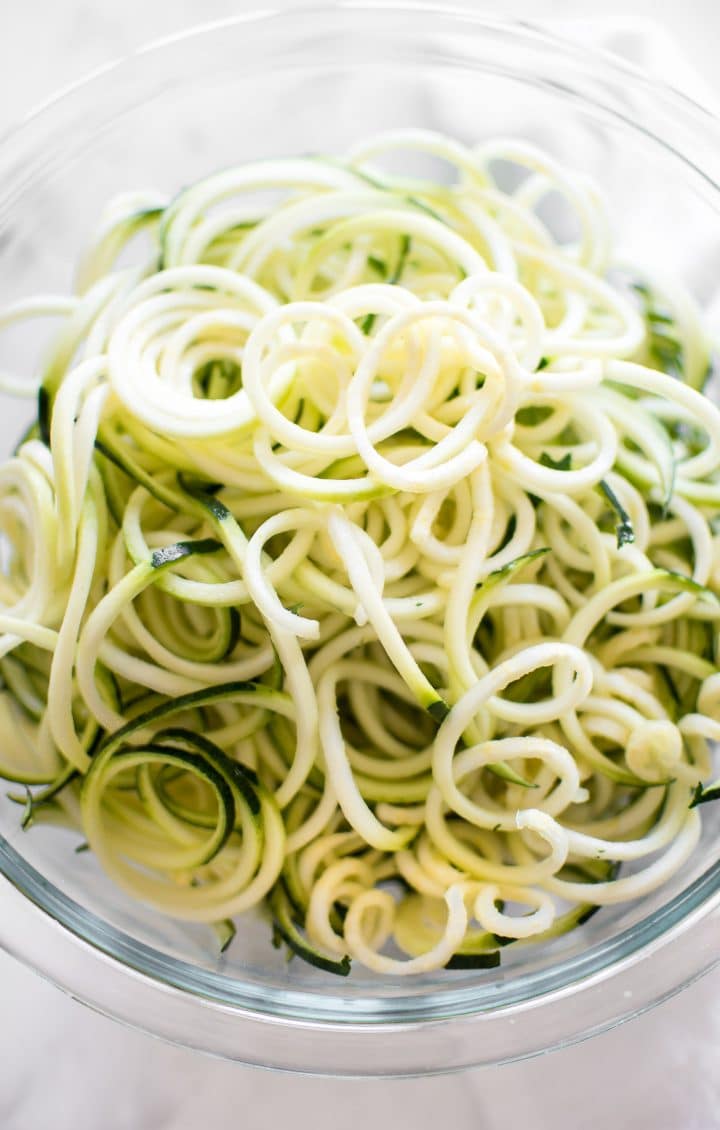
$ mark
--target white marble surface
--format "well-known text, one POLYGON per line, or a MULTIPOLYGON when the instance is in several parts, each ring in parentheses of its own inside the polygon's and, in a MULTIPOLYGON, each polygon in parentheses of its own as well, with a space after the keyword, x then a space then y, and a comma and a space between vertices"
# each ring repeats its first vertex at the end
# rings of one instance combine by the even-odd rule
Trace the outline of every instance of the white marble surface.
POLYGON ((385 1081, 348 1081, 280 1075, 210 1059, 154 1041, 86 1010, 5 957, 0 960, 0 1125, 3 1130, 238 1130, 279 1130, 284 1124, 302 1130, 434 1130, 439 1126, 462 1130, 706 1130, 720 1127, 720 1077, 717 1066, 720 1047, 720 973, 712 974, 663 1006, 617 1030, 570 1049, 511 1066, 430 1079, 385 1081))
MULTIPOLYGON (((648 1015, 583 1045, 519 1065, 443 1078, 390 1082, 349 1082, 279 1076, 212 1060, 155 1042, 82 1008, 4 956, 0 960, 0 1130, 194 1130, 205 1125, 221 1130, 240 1125, 256 1130, 291 1122, 302 1130, 354 1130, 371 1122, 375 1130, 434 1127, 451 1119, 455 1130, 507 1130, 521 1125, 533 1130, 708 1130, 720 1126, 720 971, 713 974, 648 1015)), ((0 0, 0 129, 61 85, 145 41, 202 21, 224 17, 243 5, 240 0, 31 0, 0 0)), ((596 38, 654 68, 677 85, 720 98, 720 79, 716 74, 716 49, 720 18, 717 0, 605 0, 600 7, 595 0, 494 0, 492 13, 561 21, 568 34, 596 38), (654 17, 665 30, 661 34, 637 25, 637 17, 654 17)))

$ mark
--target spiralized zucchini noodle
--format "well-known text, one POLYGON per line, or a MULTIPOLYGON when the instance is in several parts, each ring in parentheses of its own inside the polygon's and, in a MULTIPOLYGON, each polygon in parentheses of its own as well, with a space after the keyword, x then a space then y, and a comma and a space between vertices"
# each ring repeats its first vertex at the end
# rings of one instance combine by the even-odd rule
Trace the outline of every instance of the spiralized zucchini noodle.
POLYGON ((1 330, 35 317, 58 320, 40 377, 4 372, 3 390, 38 398, 38 417, 0 471, 0 522, 5 550, 0 584, 1 772, 25 807, 24 824, 55 822, 78 829, 108 875, 131 895, 178 919, 215 925, 226 945, 239 913, 260 906, 273 922, 273 941, 330 972, 346 974, 353 959, 379 974, 417 974, 446 967, 493 967, 506 943, 544 942, 582 924, 595 908, 640 898, 664 884, 688 860, 700 837, 698 802, 713 798, 711 747, 720 735, 717 627, 720 616, 720 412, 702 392, 711 366, 709 338, 693 300, 673 281, 646 277, 617 258, 598 189, 525 142, 500 140, 470 148, 435 133, 411 130, 377 135, 340 159, 265 160, 212 175, 167 200, 155 192, 128 193, 111 202, 80 265, 76 295, 21 300, 0 313, 1 330), (388 172, 407 159, 444 170, 433 179, 388 172))

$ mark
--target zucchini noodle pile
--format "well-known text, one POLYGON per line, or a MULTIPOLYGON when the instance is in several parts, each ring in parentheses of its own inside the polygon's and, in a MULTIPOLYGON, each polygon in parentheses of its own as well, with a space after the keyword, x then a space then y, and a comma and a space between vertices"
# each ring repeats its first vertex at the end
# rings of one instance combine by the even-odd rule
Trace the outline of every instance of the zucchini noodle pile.
POLYGON ((38 418, 0 470, 2 777, 24 784, 24 824, 49 820, 78 829, 108 874, 131 895, 178 919, 215 925, 226 945, 239 913, 260 905, 272 920, 273 940, 331 973, 347 973, 352 959, 382 975, 498 965, 503 944, 545 941, 581 924, 599 906, 640 898, 664 884, 687 860, 700 837, 698 802, 713 798, 711 744, 720 737, 717 625, 720 618, 720 412, 701 392, 711 364, 707 336, 692 300, 669 280, 643 278, 614 256, 601 199, 592 184, 523 142, 499 141, 470 148, 427 131, 379 134, 341 159, 274 160, 230 169, 188 187, 170 201, 150 191, 112 201, 80 266, 76 296, 23 299, 0 314, 4 328, 35 317, 59 319, 40 378, 2 373, 5 391, 38 397, 38 418), (388 159, 444 164, 447 183, 387 172, 388 159))

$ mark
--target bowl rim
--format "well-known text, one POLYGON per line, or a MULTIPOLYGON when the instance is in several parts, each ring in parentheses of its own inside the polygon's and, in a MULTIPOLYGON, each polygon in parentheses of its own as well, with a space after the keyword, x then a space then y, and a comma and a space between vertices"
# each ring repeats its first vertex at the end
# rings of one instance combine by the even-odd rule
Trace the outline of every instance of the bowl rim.
MULTIPOLYGON (((667 904, 607 941, 548 969, 522 974, 511 982, 519 987, 499 1004, 481 1000, 467 988, 431 991, 431 1003, 419 1010, 417 996, 382 998, 373 1014, 348 1007, 347 999, 287 988, 272 993, 166 955, 103 921, 54 887, 0 835, 0 871, 7 881, 0 886, 0 897, 14 912, 0 916, 0 945, 92 1006, 155 1033, 159 1025, 150 1018, 140 1019, 118 1003, 108 983, 108 963, 141 982, 150 997, 179 993, 186 1018, 208 1008, 216 1017, 226 1011, 254 1031, 268 1026, 311 1029, 315 1036, 349 1037, 340 1072, 355 1075, 347 1055, 358 1039, 368 1055, 368 1038, 373 1032, 414 1031, 419 1057, 426 1054, 423 1031, 442 1025, 477 1023, 498 1033, 522 1015, 555 1009, 584 994, 586 1013, 579 1021, 566 1017, 564 1031, 548 1036, 544 1022, 537 1025, 534 1040, 487 1062, 498 1062, 540 1052, 610 1027, 676 991, 720 961, 720 948, 708 945, 708 926, 720 908, 720 860, 667 904), (664 950, 674 954, 688 923, 704 925, 692 950, 693 960, 667 978, 660 990, 653 983, 638 989, 637 967, 646 957, 664 950), (58 944, 57 926, 65 937, 57 953, 79 943, 84 953, 103 962, 102 987, 96 981, 91 991, 77 972, 67 975, 39 943, 58 944), (595 990, 611 980, 623 985, 633 969, 632 988, 623 988, 623 1001, 609 1009, 595 990), (13 916, 32 923, 36 939, 30 958, 13 927, 13 916)), ((160 55, 163 51, 230 28, 269 25, 282 20, 342 19, 370 14, 376 19, 411 13, 480 35, 493 32, 561 53, 601 77, 629 81, 701 126, 718 132, 719 118, 700 102, 605 49, 576 43, 535 21, 492 19, 465 8, 410 2, 374 3, 370 0, 344 0, 340 4, 263 9, 203 23, 156 39, 96 68, 37 104, 0 136, 0 150, 13 146, 37 120, 44 120, 108 81, 113 82, 131 63, 160 55)), ((340 1053, 322 1040, 322 1049, 309 1068, 286 1049, 274 1057, 265 1049, 257 1061, 265 1065, 324 1071, 327 1060, 335 1071, 340 1053)), ((424 1061, 389 1069, 386 1049, 377 1065, 379 1074, 453 1069, 469 1054, 466 1050, 438 1068, 424 1061)), ((253 1062, 252 1054, 205 1035, 196 1046, 253 1062)), ((720 181, 653 133, 653 138, 704 177, 718 191, 720 181)), ((178 1028, 161 1034, 184 1044, 191 1041, 178 1028)))
POLYGON ((86 70, 34 103, 0 132, 0 145, 4 144, 36 118, 101 79, 110 76, 130 61, 211 32, 246 24, 255 25, 273 22, 291 15, 306 18, 354 12, 384 14, 405 12, 445 19, 457 19, 481 29, 523 33, 594 63, 601 61, 613 72, 629 76, 638 84, 663 96, 670 94, 676 102, 716 123, 720 122, 718 114, 698 98, 670 82, 646 71, 638 64, 604 46, 586 44, 565 36, 542 20, 523 18, 496 18, 462 5, 422 0, 327 0, 316 3, 288 4, 288 0, 279 0, 278 4, 201 22, 153 38, 107 61, 86 70))

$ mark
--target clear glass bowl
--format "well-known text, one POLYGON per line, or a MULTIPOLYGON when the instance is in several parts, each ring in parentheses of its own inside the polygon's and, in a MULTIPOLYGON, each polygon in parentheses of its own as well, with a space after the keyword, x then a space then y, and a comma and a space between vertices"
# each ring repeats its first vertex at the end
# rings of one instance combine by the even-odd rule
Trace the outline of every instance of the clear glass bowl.
MULTIPOLYGON (((267 155, 341 151, 357 138, 382 127, 416 125, 443 130, 469 142, 506 132, 530 138, 599 180, 609 200, 617 239, 634 254, 660 263, 711 303, 720 260, 720 130, 717 121, 694 104, 610 57, 563 43, 532 27, 491 24, 466 13, 399 7, 353 6, 255 15, 205 27, 138 52, 72 88, 40 109, 0 144, 0 300, 70 287, 73 263, 105 199, 120 190, 153 185, 170 191, 216 168, 267 155)), ((716 816, 708 812, 701 847, 683 872, 660 892, 628 907, 606 908, 578 932, 539 949, 507 949, 501 969, 382 980, 356 968, 347 982, 319 972, 270 948, 268 925, 260 918, 245 920, 229 953, 220 958, 209 930, 174 923, 125 898, 102 874, 91 855, 73 853, 78 837, 42 826, 24 834, 18 826, 19 809, 0 800, 0 945, 94 1008, 167 1039, 249 1063, 325 1074, 418 1074, 507 1061, 557 1047, 607 1028, 677 991, 719 959, 720 890, 716 816)), ((0 365, 32 366, 40 344, 35 331, 2 336, 0 365)), ((0 426, 7 453, 27 420, 28 404, 4 402, 0 426)))

